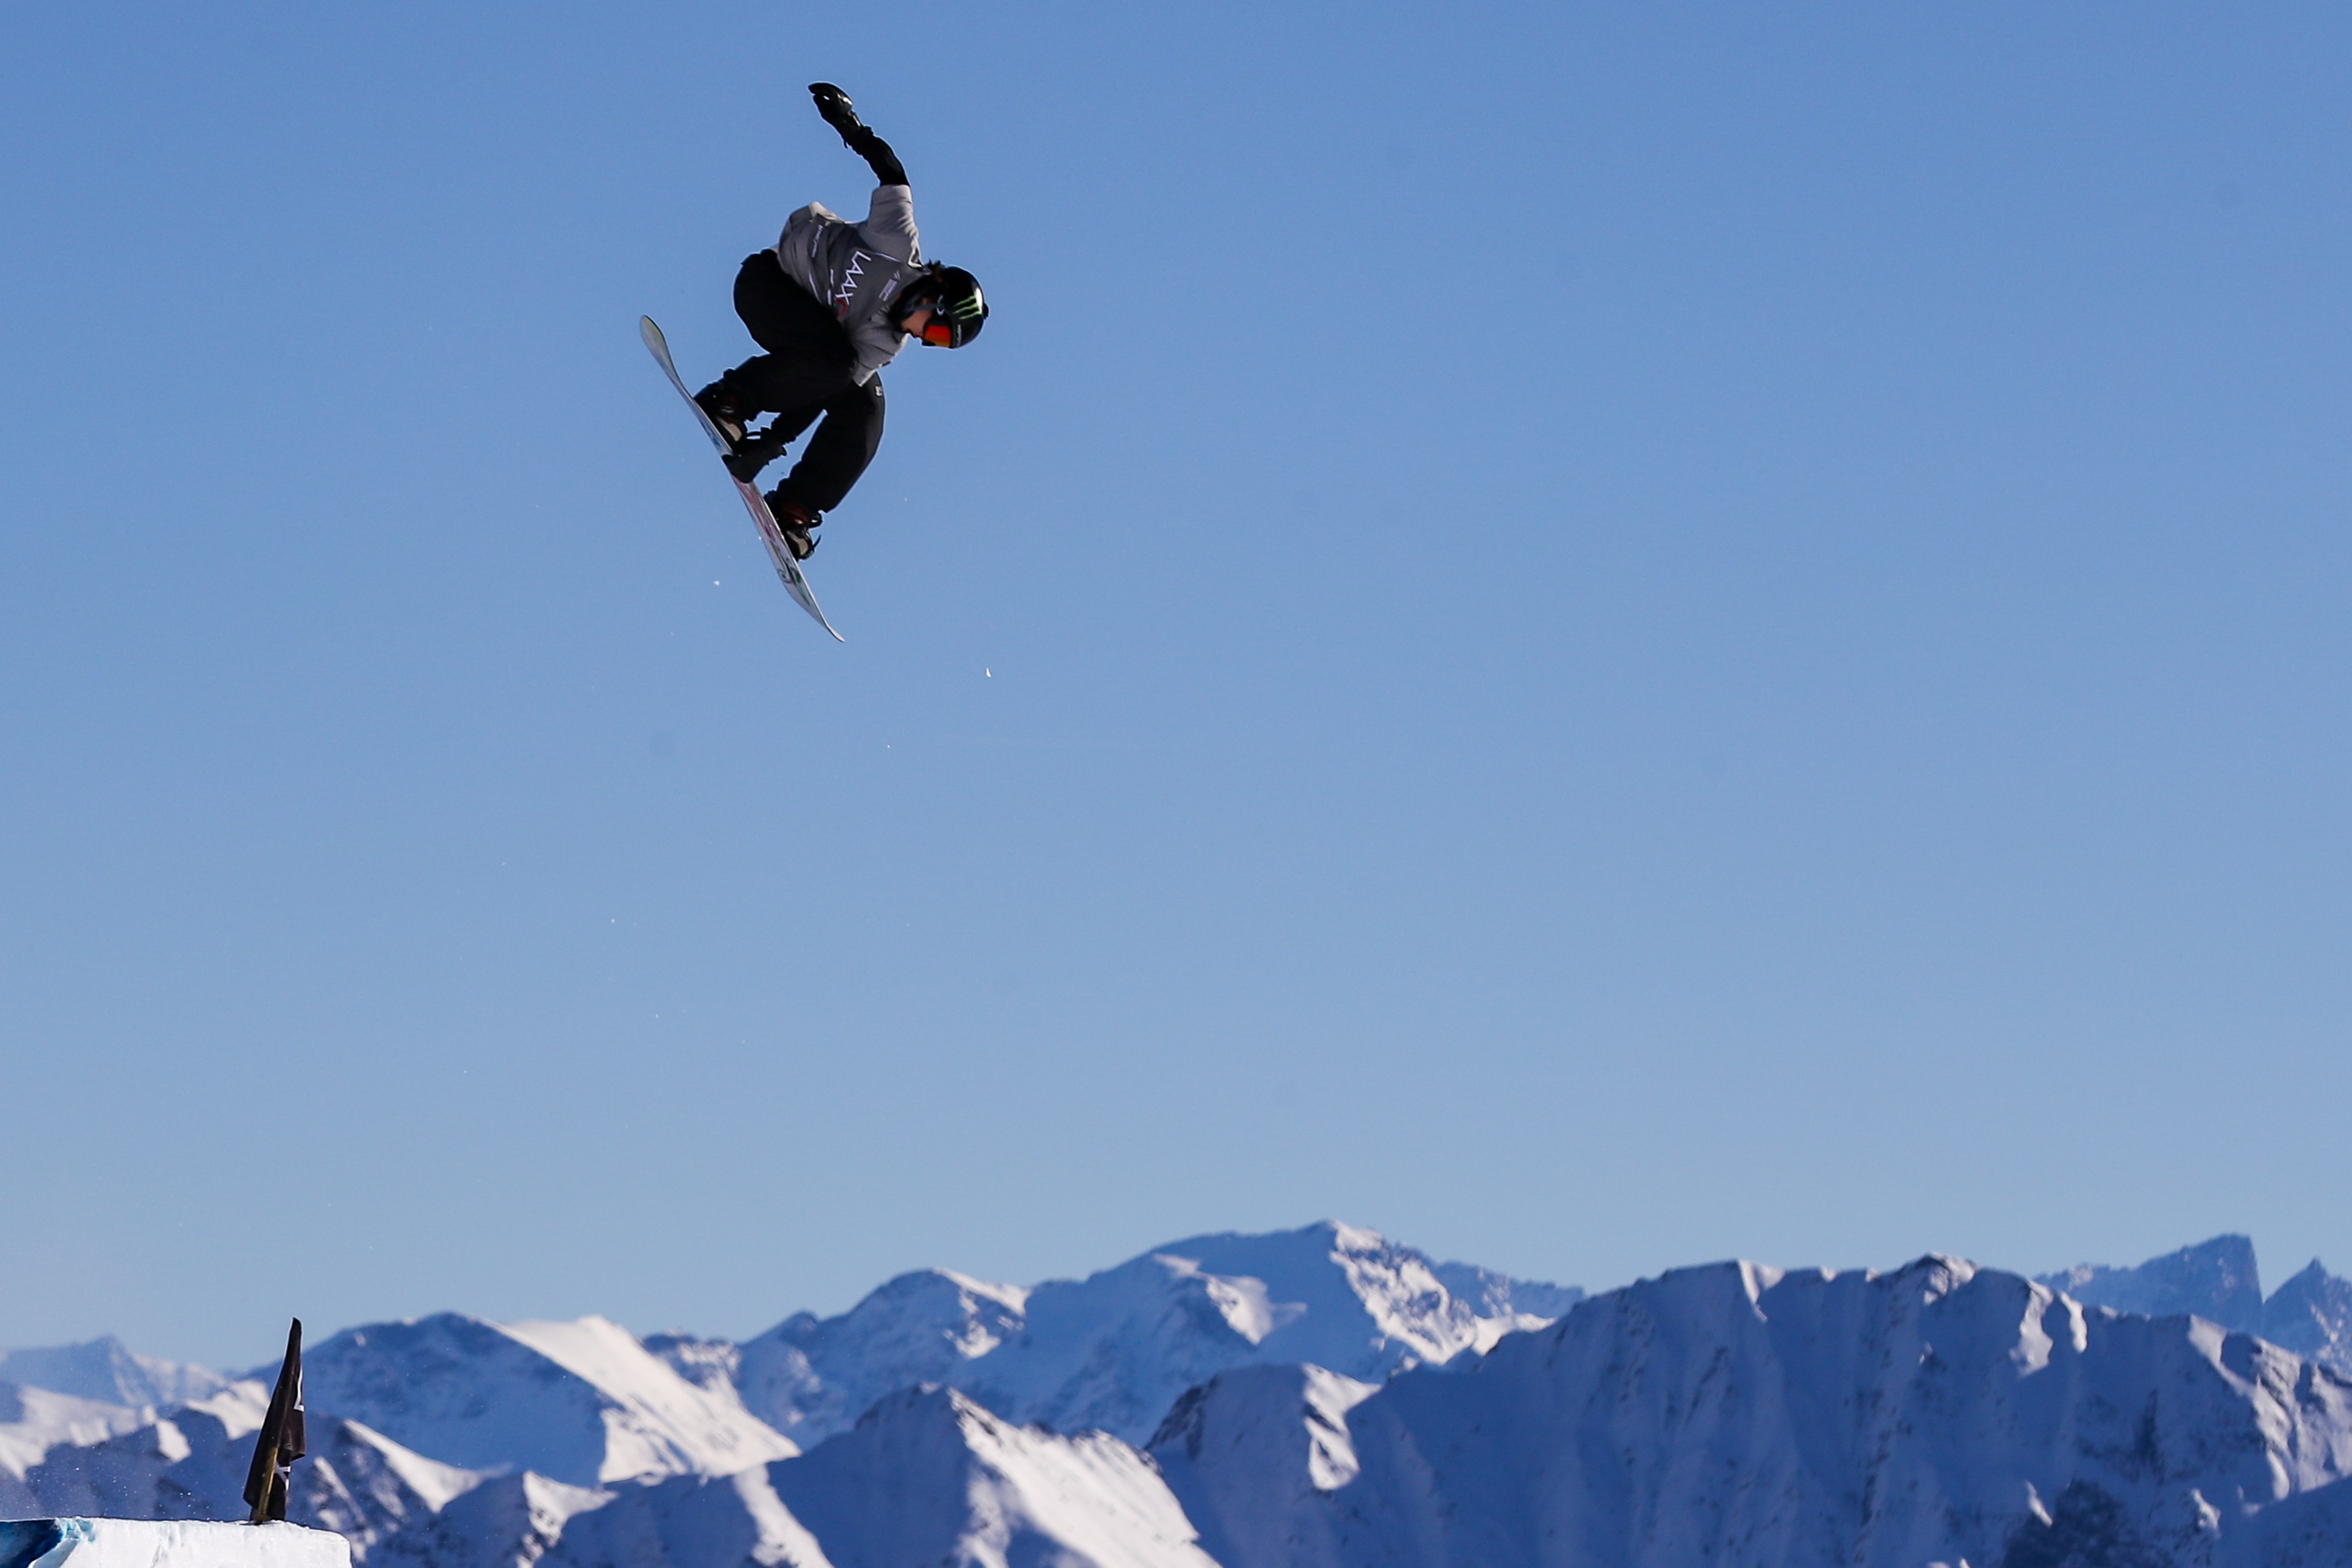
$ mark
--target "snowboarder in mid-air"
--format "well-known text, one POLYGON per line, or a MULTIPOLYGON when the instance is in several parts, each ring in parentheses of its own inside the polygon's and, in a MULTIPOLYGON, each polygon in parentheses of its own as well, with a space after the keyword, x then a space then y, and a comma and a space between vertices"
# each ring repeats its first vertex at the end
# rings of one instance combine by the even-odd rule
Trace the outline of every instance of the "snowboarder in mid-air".
POLYGON ((888 144, 861 121, 840 88, 818 82, 809 89, 820 114, 872 168, 878 183, 866 221, 855 225, 814 203, 792 214, 776 246, 745 259, 734 285, 734 307, 763 353, 731 370, 693 397, 728 443, 727 468, 745 485, 814 422, 818 426, 791 472, 765 498, 793 557, 804 560, 815 546, 813 531, 870 464, 883 432, 885 404, 879 372, 912 338, 945 349, 963 346, 978 335, 990 310, 975 278, 963 269, 924 261, 920 254, 907 173, 888 144), (776 416, 762 429, 751 428, 761 413, 776 416))

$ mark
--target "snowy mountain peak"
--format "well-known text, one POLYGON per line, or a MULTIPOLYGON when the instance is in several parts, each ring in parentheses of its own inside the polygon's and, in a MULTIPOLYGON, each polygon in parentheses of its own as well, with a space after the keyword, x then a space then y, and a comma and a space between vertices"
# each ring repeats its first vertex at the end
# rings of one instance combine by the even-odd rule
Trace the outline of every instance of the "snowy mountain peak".
POLYGON ((132 1352, 116 1336, 107 1335, 80 1344, 0 1352, 0 1382, 38 1388, 83 1399, 129 1408, 159 1407, 205 1396, 226 1385, 230 1380, 205 1368, 132 1352))
POLYGON ((805 1445, 847 1427, 876 1400, 898 1389, 919 1384, 945 1382, 963 1363, 986 1355, 1023 1331, 1028 1291, 937 1268, 901 1275, 876 1289, 843 1316, 824 1320, 801 1312, 741 1346, 734 1382, 748 1410, 805 1445))
POLYGON ((460 1314, 447 1314, 348 1330, 313 1347, 306 1356, 306 1393, 310 1405, 354 1419, 405 1446, 474 1470, 529 1469, 573 1487, 693 1471, 722 1474, 798 1451, 792 1443, 751 1416, 730 1388, 712 1389, 689 1383, 619 1326, 601 1318, 501 1325, 460 1314))
POLYGON ((2263 1327, 2263 1301, 2252 1241, 2243 1235, 2225 1234, 2128 1268, 2084 1264, 2038 1279, 2085 1304, 2155 1317, 2184 1314, 2200 1316, 2230 1329, 2259 1333, 2263 1327))
POLYGON ((948 1370, 943 1381, 974 1393, 991 1410, 1066 1432, 1095 1426, 1140 1443, 1154 1430, 1179 1394, 1231 1368, 1252 1363, 1312 1363, 1360 1380, 1377 1382, 1403 1368, 1490 1347, 1505 1331, 1534 1325, 1519 1314, 1491 1320, 1447 1290, 1424 1256, 1370 1231, 1328 1221, 1294 1231, 1260 1235, 1219 1233, 1171 1243, 1081 1280, 1047 1282, 1029 1291, 1021 1331, 991 1352, 948 1370))
POLYGON ((2296 1353, 2318 1359, 2343 1372, 2352 1373, 2352 1282, 2328 1274, 2317 1258, 2284 1284, 2263 1307, 2263 1337, 2296 1353))
POLYGON ((1978 1272, 1977 1266, 1967 1259, 1938 1253, 1927 1253, 1895 1272, 1895 1278, 1916 1280, 1924 1304, 1937 1300, 1972 1281, 1978 1272))

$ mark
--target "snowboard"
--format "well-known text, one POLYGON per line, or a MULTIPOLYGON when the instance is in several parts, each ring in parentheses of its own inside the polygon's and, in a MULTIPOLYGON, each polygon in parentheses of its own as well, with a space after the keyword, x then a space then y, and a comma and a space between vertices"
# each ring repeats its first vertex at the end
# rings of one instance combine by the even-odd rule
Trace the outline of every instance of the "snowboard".
MULTIPOLYGON (((839 642, 846 639, 826 621, 799 562, 793 559, 766 500, 758 489, 733 478, 729 476, 753 521, 780 580, 793 601, 839 642)), ((650 317, 641 317, 641 338, 722 458, 730 452, 726 439, 693 398, 676 369, 661 331, 650 317)))

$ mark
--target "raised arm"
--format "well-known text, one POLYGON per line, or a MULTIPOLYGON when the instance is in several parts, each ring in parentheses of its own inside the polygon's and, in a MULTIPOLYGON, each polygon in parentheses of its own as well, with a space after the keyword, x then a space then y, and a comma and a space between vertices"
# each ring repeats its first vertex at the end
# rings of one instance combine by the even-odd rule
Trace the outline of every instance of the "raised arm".
POLYGON ((847 95, 833 84, 819 82, 808 87, 820 114, 840 135, 847 147, 868 162, 880 185, 907 185, 908 182, 905 169, 888 144, 859 120, 847 95))

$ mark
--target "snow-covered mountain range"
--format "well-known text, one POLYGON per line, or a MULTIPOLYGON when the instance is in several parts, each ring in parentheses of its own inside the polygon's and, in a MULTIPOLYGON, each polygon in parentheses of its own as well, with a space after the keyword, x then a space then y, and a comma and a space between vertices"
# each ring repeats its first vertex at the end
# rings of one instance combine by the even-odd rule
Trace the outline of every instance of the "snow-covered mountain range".
POLYGON ((1517 1280, 1462 1265, 1439 1265, 1372 1232, 1330 1223, 1290 1234, 1205 1236, 1172 1244, 1080 1281, 1054 1281, 1031 1289, 991 1284, 940 1269, 900 1276, 834 1320, 799 1314, 740 1346, 677 1335, 654 1335, 646 1346, 705 1387, 733 1386, 750 1411, 805 1447, 847 1428, 880 1397, 925 1382, 958 1387, 1003 1417, 1072 1431, 1096 1427, 1140 1444, 1184 1390, 1235 1365, 1307 1362, 1378 1382, 1402 1367, 1445 1361, 1556 1317, 1583 1295, 1576 1289, 1517 1280), (1444 1280, 1476 1290, 1465 1299, 1444 1280))
MULTIPOLYGON (((835 1319, 800 1314, 742 1343, 666 1332, 639 1340, 605 1320, 497 1325, 455 1313, 343 1331, 311 1348, 308 1386, 312 1456, 294 1469, 293 1514, 347 1534, 368 1568, 908 1568, 919 1563, 1121 1568, 1682 1568, 1685 1564, 1973 1564, 1977 1568, 2352 1568, 2352 1286, 2313 1265, 2265 1301, 2245 1239, 2228 1236, 2130 1269, 2082 1268, 2036 1280, 1935 1256, 1885 1274, 1708 1265, 1595 1296, 1433 1260, 1370 1232, 1328 1223, 1276 1236, 1211 1236, 1172 1244, 1084 1279, 1013 1288, 936 1270, 895 1279, 835 1319)), ((0 1361, 0 1513, 231 1518, 272 1366, 238 1380, 139 1357, 108 1341, 0 1361)))

